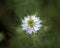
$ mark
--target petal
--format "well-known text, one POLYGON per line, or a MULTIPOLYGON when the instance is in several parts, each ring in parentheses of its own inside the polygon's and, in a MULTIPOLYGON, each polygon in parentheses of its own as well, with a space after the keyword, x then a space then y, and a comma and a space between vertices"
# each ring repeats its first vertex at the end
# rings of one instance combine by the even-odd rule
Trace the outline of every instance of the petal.
POLYGON ((23 19, 28 20, 30 19, 30 16, 28 16, 23 19))
POLYGON ((34 22, 37 22, 41 20, 39 18, 35 18, 34 22))
POLYGON ((34 28, 35 31, 39 30, 39 28, 35 27, 34 28))
POLYGON ((22 27, 23 30, 26 30, 28 28, 26 27, 22 27))
POLYGON ((37 15, 31 15, 31 19, 35 20, 37 18, 35 16, 37 15))
POLYGON ((39 24, 43 21, 37 21, 34 23, 39 24))
POLYGON ((42 27, 42 25, 40 24, 36 24, 33 26, 40 28, 38 27, 42 27))
POLYGON ((36 22, 34 22, 35 25, 40 24, 40 21, 36 22))
POLYGON ((23 25, 24 23, 28 23, 24 20, 22 20, 23 25))
POLYGON ((27 33, 32 34, 32 29, 30 28, 29 27, 26 31, 27 33))
POLYGON ((34 28, 33 31, 35 34, 37 32, 34 28))
POLYGON ((24 27, 28 27, 28 25, 27 24, 23 24, 20 26, 24 27))

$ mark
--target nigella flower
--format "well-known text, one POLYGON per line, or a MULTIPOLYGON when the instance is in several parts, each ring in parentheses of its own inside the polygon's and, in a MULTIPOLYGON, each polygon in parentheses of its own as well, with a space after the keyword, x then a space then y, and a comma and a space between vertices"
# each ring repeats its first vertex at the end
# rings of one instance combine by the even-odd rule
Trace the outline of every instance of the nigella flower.
POLYGON ((26 30, 26 33, 32 34, 32 32, 36 33, 40 28, 41 30, 42 24, 41 26, 41 21, 39 17, 36 17, 36 15, 33 15, 29 16, 29 14, 26 18, 25 16, 23 21, 22 19, 22 25, 21 25, 23 30, 26 30))

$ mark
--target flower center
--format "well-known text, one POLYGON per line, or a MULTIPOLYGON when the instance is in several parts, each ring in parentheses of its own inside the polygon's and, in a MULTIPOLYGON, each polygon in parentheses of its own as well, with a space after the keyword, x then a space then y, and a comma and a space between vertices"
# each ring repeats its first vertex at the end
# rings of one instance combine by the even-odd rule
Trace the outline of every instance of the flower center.
POLYGON ((34 23, 34 20, 30 19, 28 22, 28 25, 31 27, 33 27, 34 23))

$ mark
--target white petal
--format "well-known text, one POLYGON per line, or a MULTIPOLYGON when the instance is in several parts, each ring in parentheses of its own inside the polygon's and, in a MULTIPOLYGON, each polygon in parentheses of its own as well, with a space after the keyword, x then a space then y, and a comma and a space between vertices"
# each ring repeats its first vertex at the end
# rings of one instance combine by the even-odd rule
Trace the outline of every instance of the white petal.
POLYGON ((26 27, 28 27, 27 24, 22 24, 21 26, 25 28, 26 27))
POLYGON ((23 24, 27 23, 26 20, 22 20, 22 22, 23 24))
POLYGON ((35 31, 39 30, 39 28, 35 27, 34 28, 35 31))
POLYGON ((32 34, 32 29, 30 28, 29 27, 26 31, 27 33, 32 34))
POLYGON ((33 28, 33 32, 36 33, 38 31, 34 29, 33 28))
POLYGON ((34 23, 36 25, 41 23, 39 21, 34 23))
POLYGON ((23 24, 21 25, 23 30, 27 30, 28 27, 30 27, 26 24, 23 24))
POLYGON ((33 26, 40 28, 38 27, 42 27, 42 25, 40 24, 36 24, 33 26))
POLYGON ((30 19, 30 16, 28 16, 23 19, 28 20, 30 19))
POLYGON ((26 27, 22 27, 23 30, 26 30, 28 28, 26 27))
POLYGON ((35 24, 39 24, 43 21, 36 21, 35 24))
POLYGON ((32 17, 31 15, 31 19, 35 20, 36 18, 34 14, 32 17))
POLYGON ((34 22, 38 22, 40 19, 39 18, 35 18, 34 22))

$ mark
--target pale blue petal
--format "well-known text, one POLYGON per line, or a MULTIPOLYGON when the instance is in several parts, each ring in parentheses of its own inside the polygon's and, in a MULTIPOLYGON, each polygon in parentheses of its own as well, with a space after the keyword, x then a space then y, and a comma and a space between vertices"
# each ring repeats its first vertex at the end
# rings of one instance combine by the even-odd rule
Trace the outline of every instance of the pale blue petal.
POLYGON ((29 27, 26 31, 27 33, 32 34, 32 29, 30 28, 29 27))

